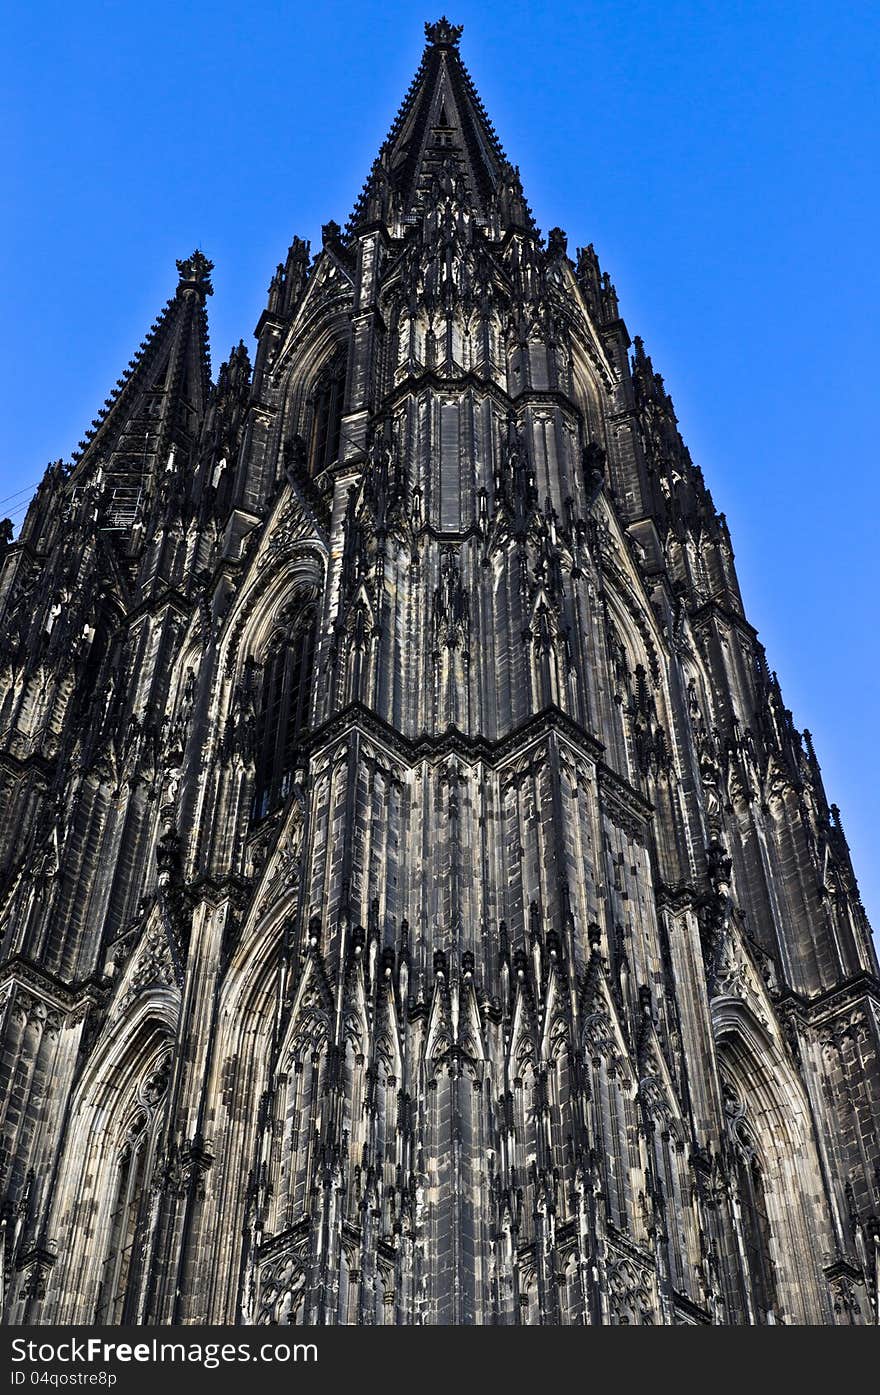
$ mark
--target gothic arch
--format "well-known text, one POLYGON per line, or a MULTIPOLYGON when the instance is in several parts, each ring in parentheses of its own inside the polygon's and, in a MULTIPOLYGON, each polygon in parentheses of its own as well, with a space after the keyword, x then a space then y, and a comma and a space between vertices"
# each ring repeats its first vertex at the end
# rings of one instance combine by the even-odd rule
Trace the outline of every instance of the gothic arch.
POLYGON ((317 1151, 320 1141, 320 1118, 327 1081, 328 1052, 332 1020, 321 968, 316 956, 309 955, 298 984, 284 1038, 272 1056, 270 1077, 274 1094, 274 1116, 270 1170, 271 1199, 267 1217, 267 1232, 277 1234, 288 1229, 295 1219, 309 1213, 309 1195, 316 1178, 317 1151))
POLYGON ((283 370, 280 361, 278 367, 284 374, 284 404, 281 423, 281 438, 286 443, 292 443, 298 435, 307 444, 312 417, 313 400, 317 383, 331 365, 341 362, 345 390, 345 373, 350 342, 351 328, 347 306, 345 311, 326 315, 325 323, 319 328, 313 323, 296 333, 283 352, 283 370))
POLYGON ((665 1246, 665 1261, 671 1286, 676 1291, 698 1301, 697 1267, 700 1263, 699 1224, 695 1208, 690 1166, 690 1139, 669 1071, 656 1038, 641 1055, 639 1093, 653 1183, 655 1209, 662 1213, 657 1232, 665 1246))
POLYGON ((177 996, 168 989, 153 989, 142 995, 97 1045, 71 1101, 71 1125, 52 1200, 48 1233, 57 1240, 64 1236, 43 1319, 59 1322, 119 1322, 136 1318, 138 1302, 137 1282, 144 1272, 143 1252, 149 1241, 149 1191, 156 1162, 178 1007, 177 996), (130 1251, 123 1264, 122 1254, 112 1254, 113 1245, 130 1251), (108 1270, 113 1269, 112 1291, 106 1292, 108 1270), (54 1292, 64 1295, 55 1302, 54 1292))
POLYGON ((255 686, 254 781, 251 818, 259 819, 283 805, 292 787, 299 743, 312 721, 313 679, 318 625, 317 608, 307 594, 294 596, 282 613, 262 656, 260 682, 255 686))
MULTIPOLYGON (((776 1309, 769 1318, 770 1322, 821 1323, 830 1321, 827 1288, 820 1264, 833 1248, 829 1219, 821 1201, 824 1188, 810 1110, 804 1089, 780 1042, 774 1040, 740 999, 722 997, 712 1000, 711 1011, 719 1072, 728 1092, 728 1145, 731 1164, 735 1165, 735 1135, 738 1128, 746 1131, 761 1173, 761 1184, 766 1205, 768 1258, 773 1270, 776 1309), (732 1117, 730 1098, 737 1100, 737 1117, 732 1117)), ((754 1295, 747 1295, 752 1312, 749 1321, 766 1322, 769 1316, 754 1311, 754 1295)), ((744 1249, 748 1243, 740 1222, 740 1244, 744 1249)))
MULTIPOLYGON (((273 1039, 276 1026, 278 986, 284 915, 293 908, 282 895, 266 909, 258 887, 227 971, 218 1006, 218 1028, 211 1066, 210 1092, 219 1102, 213 1123, 214 1152, 221 1164, 209 1173, 204 1212, 205 1231, 212 1234, 222 1218, 230 1254, 218 1245, 211 1255, 205 1281, 211 1306, 229 1323, 238 1319, 242 1302, 247 1310, 251 1297, 251 1276, 248 1268, 241 1293, 242 1233, 255 1219, 241 1179, 253 1176, 263 1160, 269 1161, 263 1151, 260 1112, 255 1106, 269 1085, 273 1064, 273 1039)), ((245 1262, 251 1259, 251 1242, 245 1242, 245 1262)))
POLYGON ((240 838, 240 831, 250 809, 258 735, 256 728, 264 676, 263 667, 275 637, 295 626, 306 611, 313 617, 310 663, 314 672, 320 664, 320 623, 326 571, 326 554, 318 540, 296 540, 286 536, 283 508, 274 517, 252 563, 249 579, 226 621, 220 641, 216 672, 222 677, 213 705, 212 719, 215 763, 208 781, 203 783, 202 799, 207 797, 210 785, 224 779, 218 763, 237 754, 240 762, 227 778, 234 782, 233 799, 222 802, 224 807, 231 805, 235 816, 216 832, 222 844, 240 838))
POLYGON ((308 1014, 300 1023, 293 1039, 279 1057, 276 1124, 276 1152, 272 1168, 272 1197, 267 1230, 276 1235, 289 1229, 297 1219, 310 1213, 310 1195, 317 1179, 320 1132, 318 1124, 323 1094, 326 1086, 328 1023, 321 1016, 308 1014))
POLYGON ((655 756, 670 752, 669 738, 671 706, 664 673, 658 657, 658 648, 642 616, 634 613, 633 603, 623 590, 611 584, 605 591, 606 617, 606 638, 614 694, 622 699, 617 705, 620 715, 621 737, 626 753, 627 768, 636 787, 646 775, 655 756))
POLYGON ((312 379, 306 399, 305 439, 306 453, 305 465, 310 475, 317 476, 337 462, 340 457, 342 447, 341 432, 347 386, 347 350, 340 348, 326 359, 312 379))
POLYGON ((605 440, 604 416, 602 411, 600 390, 591 367, 586 363, 575 342, 574 351, 571 358, 571 369, 573 397, 581 418, 583 431, 583 445, 594 441, 604 448, 605 440))
POLYGON ((248 657, 258 659, 265 650, 273 630, 280 624, 283 610, 298 600, 317 602, 323 597, 326 574, 326 551, 317 540, 290 540, 289 545, 279 549, 278 563, 271 567, 259 565, 271 549, 273 534, 280 532, 275 519, 269 525, 266 533, 267 549, 261 548, 255 558, 257 565, 227 621, 221 646, 222 668, 227 673, 239 672, 241 664, 248 657))
POLYGON ((652 683, 662 695, 665 709, 667 700, 660 657, 662 642, 652 623, 652 614, 649 607, 640 608, 625 586, 612 577, 604 592, 608 612, 623 640, 627 654, 634 668, 638 663, 644 667, 652 683))
POLYGON ((574 670, 568 659, 566 640, 560 626, 558 613, 542 586, 532 603, 529 619, 530 646, 529 653, 529 674, 533 712, 538 712, 549 706, 555 706, 568 713, 576 709, 574 670))

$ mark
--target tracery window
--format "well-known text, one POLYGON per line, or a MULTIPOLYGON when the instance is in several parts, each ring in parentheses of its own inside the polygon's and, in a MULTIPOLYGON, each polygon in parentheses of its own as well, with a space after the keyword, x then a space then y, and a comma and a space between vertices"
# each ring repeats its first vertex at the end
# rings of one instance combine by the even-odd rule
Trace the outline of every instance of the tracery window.
POLYGON ((298 615, 291 626, 276 633, 265 664, 257 716, 257 743, 255 761, 255 782, 252 811, 255 819, 261 819, 285 802, 290 790, 298 748, 309 721, 316 634, 316 615, 311 607, 298 615))
POLYGON ((135 1113, 130 1120, 116 1158, 107 1241, 95 1314, 95 1323, 113 1325, 136 1322, 139 1316, 137 1309, 149 1215, 150 1179, 152 1175, 161 1116, 160 1106, 166 1092, 170 1070, 170 1058, 165 1057, 152 1070, 139 1088, 135 1113))
POLYGON ((767 1205, 764 1171, 757 1146, 744 1116, 744 1105, 730 1082, 724 1082, 724 1102, 734 1161, 734 1178, 738 1216, 747 1271, 746 1275, 755 1321, 761 1325, 775 1322, 778 1302, 776 1270, 773 1257, 772 1237, 767 1205))
POLYGON ((319 378, 312 395, 312 422, 308 457, 310 474, 314 475, 336 462, 339 454, 341 425, 345 392, 345 356, 341 352, 331 362, 319 378))
POLYGON ((756 1319, 761 1324, 774 1321, 777 1304, 776 1277, 771 1248, 771 1236, 762 1168, 753 1150, 745 1146, 736 1153, 736 1176, 748 1276, 756 1319))

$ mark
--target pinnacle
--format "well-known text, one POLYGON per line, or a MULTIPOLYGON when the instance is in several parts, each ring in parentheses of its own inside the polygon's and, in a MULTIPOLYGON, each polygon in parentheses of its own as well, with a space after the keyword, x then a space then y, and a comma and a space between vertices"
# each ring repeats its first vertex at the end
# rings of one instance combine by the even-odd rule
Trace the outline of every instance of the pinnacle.
POLYGON ((464 25, 452 25, 444 15, 440 20, 433 24, 426 22, 424 27, 428 44, 434 47, 457 47, 464 28, 464 25))
POLYGON ((176 260, 176 264, 180 279, 178 292, 186 290, 194 290, 204 297, 213 294, 213 287, 210 280, 210 274, 214 268, 214 264, 197 248, 188 258, 176 260))

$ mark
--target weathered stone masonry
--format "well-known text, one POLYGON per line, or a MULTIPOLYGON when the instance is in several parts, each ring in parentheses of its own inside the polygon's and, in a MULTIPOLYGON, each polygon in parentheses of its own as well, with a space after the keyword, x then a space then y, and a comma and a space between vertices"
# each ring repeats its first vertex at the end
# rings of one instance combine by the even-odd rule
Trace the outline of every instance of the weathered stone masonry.
POLYGON ((740 598, 729 533, 679 435, 671 401, 640 340, 632 342, 592 246, 570 258, 562 231, 542 237, 459 55, 460 30, 441 19, 346 229, 328 222, 317 256, 297 237, 272 280, 253 365, 241 344, 210 382, 205 309, 212 267, 200 251, 178 264, 180 282, 73 457, 48 468, 17 540, 0 543, 0 1030, 2 1053, 3 1296, 7 1321, 314 1323, 876 1323, 880 1215, 880 980, 837 808, 828 805, 810 735, 797 731, 740 598))

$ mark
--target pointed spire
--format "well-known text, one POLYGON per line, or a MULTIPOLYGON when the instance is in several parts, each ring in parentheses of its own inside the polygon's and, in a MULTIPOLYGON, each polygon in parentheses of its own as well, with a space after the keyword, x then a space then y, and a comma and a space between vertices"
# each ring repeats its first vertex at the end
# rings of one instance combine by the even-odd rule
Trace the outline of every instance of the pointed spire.
POLYGON ((198 248, 189 257, 176 261, 179 279, 175 295, 166 303, 75 452, 75 473, 80 477, 94 461, 108 462, 111 457, 133 472, 143 474, 158 453, 172 447, 186 448, 194 443, 208 399, 210 379, 207 321, 205 301, 212 292, 210 277, 213 265, 198 248))
POLYGON ((362 223, 383 219, 401 229, 419 207, 434 179, 450 172, 465 199, 481 219, 487 217, 493 198, 500 188, 517 180, 516 171, 510 165, 459 53, 459 40, 464 26, 453 25, 444 17, 425 26, 427 42, 421 62, 387 138, 380 150, 348 225, 349 232, 362 223))

